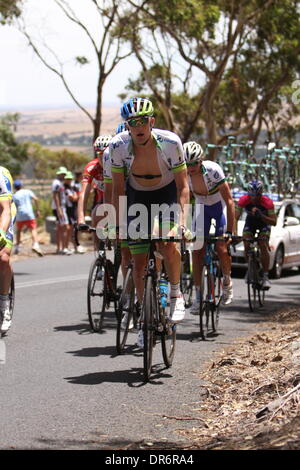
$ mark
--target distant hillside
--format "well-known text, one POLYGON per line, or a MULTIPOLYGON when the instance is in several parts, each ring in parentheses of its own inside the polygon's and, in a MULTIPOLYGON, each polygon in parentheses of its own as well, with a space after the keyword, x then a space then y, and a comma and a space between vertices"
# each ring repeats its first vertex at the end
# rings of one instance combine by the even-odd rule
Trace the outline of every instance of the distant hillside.
MULTIPOLYGON (((81 111, 77 108, 63 108, 59 109, 31 110, 20 111, 20 120, 16 131, 16 135, 19 141, 28 140, 40 143, 45 146, 74 147, 89 147, 91 144, 93 133, 92 125, 88 117, 81 111)), ((120 121, 119 107, 105 107, 103 110, 103 124, 101 130, 101 134, 107 134, 114 133, 116 128, 120 121)), ((88 110, 93 116, 93 109, 88 110)))

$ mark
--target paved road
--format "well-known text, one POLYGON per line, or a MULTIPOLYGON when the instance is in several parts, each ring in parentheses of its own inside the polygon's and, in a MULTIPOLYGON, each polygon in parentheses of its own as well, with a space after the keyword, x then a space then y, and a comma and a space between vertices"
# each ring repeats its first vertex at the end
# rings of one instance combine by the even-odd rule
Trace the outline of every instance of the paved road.
POLYGON ((169 417, 191 416, 191 407, 201 400, 201 383, 199 372, 204 363, 212 358, 213 353, 231 342, 234 338, 245 336, 276 309, 291 301, 300 304, 299 272, 286 274, 281 280, 275 281, 269 294, 267 307, 262 314, 250 314, 245 299, 246 292, 242 277, 234 279, 235 301, 231 306, 224 309, 220 326, 220 333, 217 337, 204 342, 192 341, 198 328, 195 319, 188 312, 184 322, 178 328, 177 350, 173 367, 167 370, 162 363, 160 347, 156 347, 154 362, 157 366, 151 382, 145 385, 142 380, 142 354, 134 345, 136 336, 132 334, 132 344, 129 355, 117 356, 115 350, 115 319, 112 311, 108 316, 104 332, 100 334, 91 333, 87 322, 85 299, 86 277, 93 254, 66 257, 48 256, 43 258, 19 261, 14 264, 17 293, 14 321, 9 336, 0 341, 0 353, 6 355, 0 366, 1 411, 0 416, 0 448, 29 449, 100 449, 125 448, 138 441, 164 443, 169 450, 185 440, 175 430, 193 426, 193 421, 180 421, 169 417))

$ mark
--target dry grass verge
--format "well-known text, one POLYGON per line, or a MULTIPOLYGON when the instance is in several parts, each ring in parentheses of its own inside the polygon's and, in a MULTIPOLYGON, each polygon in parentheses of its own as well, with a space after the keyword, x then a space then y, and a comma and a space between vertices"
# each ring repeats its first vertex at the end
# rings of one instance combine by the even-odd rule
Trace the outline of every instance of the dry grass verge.
POLYGON ((201 399, 192 406, 191 413, 195 418, 199 418, 199 425, 187 430, 177 430, 181 434, 191 440, 191 448, 198 449, 246 450, 263 449, 300 449, 300 307, 290 307, 281 311, 266 324, 258 326, 258 333, 254 336, 236 342, 225 350, 215 356, 212 362, 207 364, 201 376, 205 384, 199 392, 201 399))

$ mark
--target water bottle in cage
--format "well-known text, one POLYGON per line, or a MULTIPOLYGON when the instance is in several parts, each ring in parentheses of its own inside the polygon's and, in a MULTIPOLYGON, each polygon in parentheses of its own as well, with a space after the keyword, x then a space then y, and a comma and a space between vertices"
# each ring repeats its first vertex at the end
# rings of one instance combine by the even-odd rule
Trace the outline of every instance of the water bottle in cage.
POLYGON ((168 282, 166 279, 162 278, 159 280, 159 284, 160 302, 162 307, 165 308, 167 307, 168 297, 168 282))

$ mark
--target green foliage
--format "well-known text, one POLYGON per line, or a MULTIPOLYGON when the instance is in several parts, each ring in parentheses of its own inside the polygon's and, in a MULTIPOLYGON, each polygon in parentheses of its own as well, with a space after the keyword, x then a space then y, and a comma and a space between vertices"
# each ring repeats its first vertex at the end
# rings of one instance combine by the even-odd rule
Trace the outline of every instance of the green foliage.
POLYGON ((216 2, 197 0, 168 0, 168 3, 164 0, 157 0, 148 2, 153 9, 156 21, 162 29, 171 29, 178 30, 188 38, 197 39, 201 38, 204 32, 208 32, 210 37, 214 37, 215 33, 215 26, 220 18, 220 9, 216 3, 216 2))
POLYGON ((6 22, 10 22, 13 18, 19 16, 21 12, 20 5, 22 1, 23 0, 0 0, 0 23, 5 24, 6 22))
POLYGON ((28 151, 28 143, 18 143, 13 132, 17 125, 19 118, 19 114, 7 114, 0 118, 0 165, 8 168, 12 174, 18 174, 20 171, 22 163, 27 159, 28 151))
POLYGON ((40 215, 37 219, 37 222, 39 226, 43 225, 47 216, 52 216, 53 214, 51 204, 52 199, 51 196, 46 197, 48 198, 39 198, 39 205, 40 215))
POLYGON ((57 151, 50 150, 36 143, 31 143, 28 150, 29 160, 33 168, 34 173, 36 178, 51 178, 55 176, 57 168, 61 166, 65 166, 69 170, 73 172, 78 169, 82 169, 90 159, 88 155, 79 152, 75 152, 65 149, 57 151))
POLYGON ((89 63, 90 61, 84 56, 79 56, 75 57, 75 62, 80 65, 85 65, 89 63))
POLYGON ((185 138, 201 134, 203 122, 206 129, 206 136, 213 144, 233 132, 256 140, 264 124, 270 132, 286 133, 288 139, 293 135, 288 117, 293 120, 300 109, 291 102, 292 84, 300 75, 300 43, 299 0, 233 0, 229 2, 225 0, 206 1, 198 0, 156 0, 150 1, 134 0, 139 5, 130 24, 131 36, 124 36, 125 41, 130 38, 134 52, 142 66, 142 71, 137 78, 130 79, 126 90, 155 97, 158 110, 158 123, 171 126, 185 138), (174 65, 179 57, 184 69, 179 77, 174 71, 174 65), (174 50, 163 49, 163 44, 169 43, 174 50), (195 76, 202 78, 197 84, 195 76), (157 36, 161 32, 161 42, 157 36))

